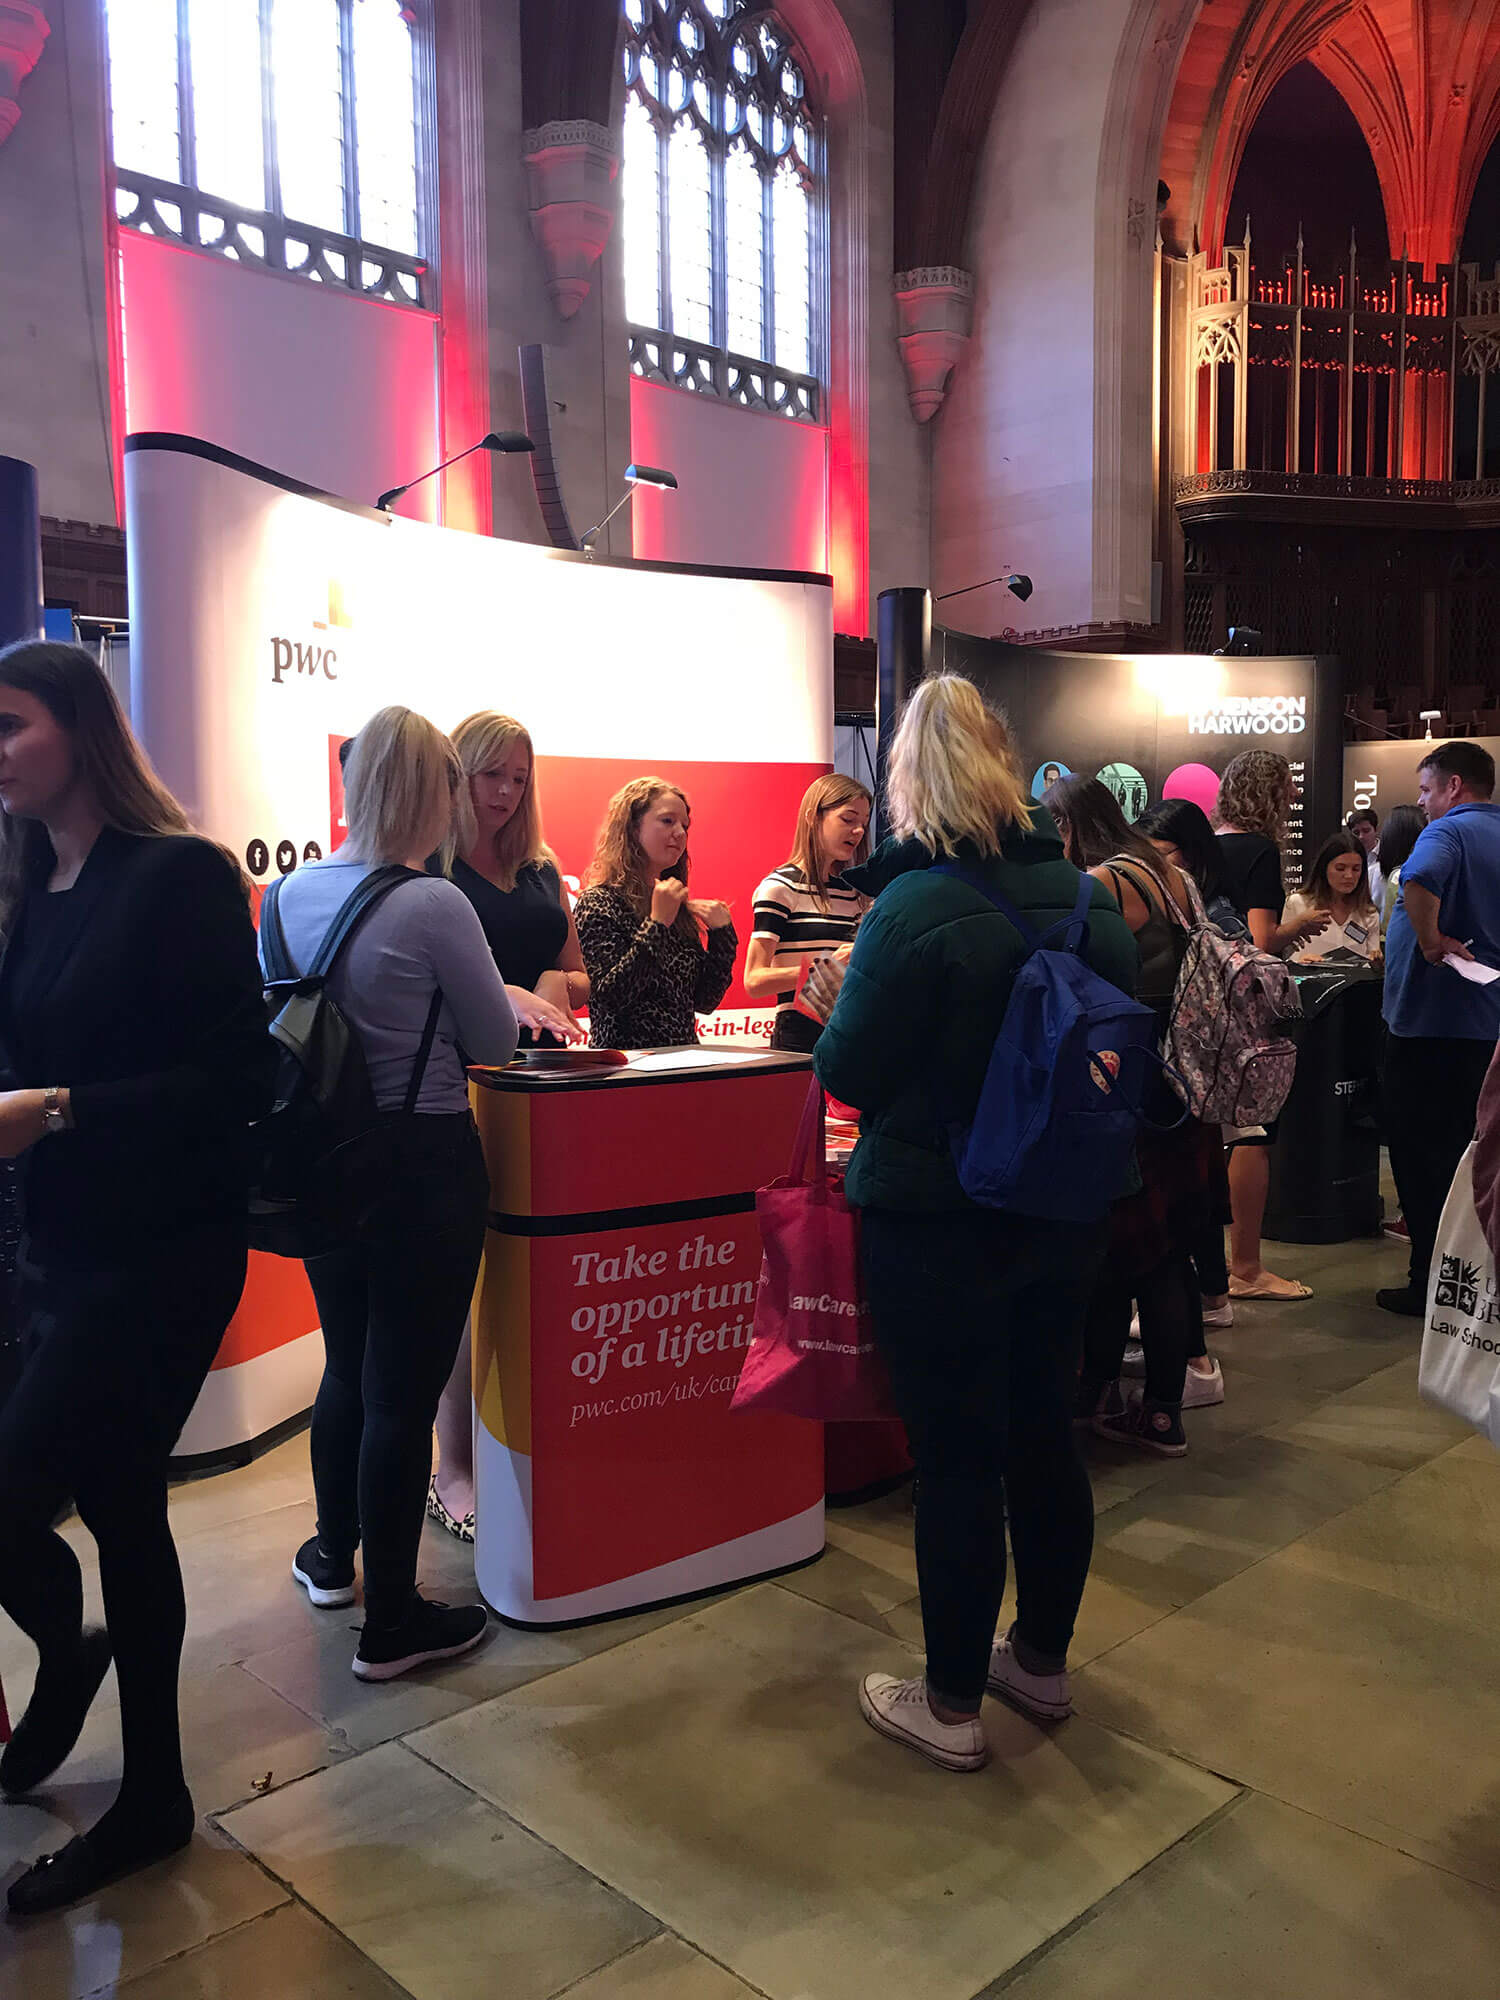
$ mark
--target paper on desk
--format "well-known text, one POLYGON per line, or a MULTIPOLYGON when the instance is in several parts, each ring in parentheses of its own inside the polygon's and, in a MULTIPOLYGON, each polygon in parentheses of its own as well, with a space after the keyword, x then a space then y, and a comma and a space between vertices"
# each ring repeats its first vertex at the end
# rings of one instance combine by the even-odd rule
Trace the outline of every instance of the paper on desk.
POLYGON ((1468 981, 1482 985, 1488 985, 1500 979, 1500 970, 1470 959, 1462 958, 1454 953, 1445 954, 1443 962, 1468 981))

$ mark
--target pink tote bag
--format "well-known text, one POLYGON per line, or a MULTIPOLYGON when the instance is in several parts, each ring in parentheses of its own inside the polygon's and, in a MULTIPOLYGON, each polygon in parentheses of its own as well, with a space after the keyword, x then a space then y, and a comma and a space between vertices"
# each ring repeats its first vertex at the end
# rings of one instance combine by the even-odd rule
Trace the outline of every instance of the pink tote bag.
POLYGON ((814 1078, 800 1123, 788 1175, 759 1190, 756 1199, 764 1253, 751 1342, 733 1399, 734 1409, 756 1408, 828 1422, 888 1420, 896 1416, 885 1368, 877 1351, 860 1268, 858 1212, 845 1201, 842 1180, 830 1178, 827 1168, 823 1092, 814 1078))

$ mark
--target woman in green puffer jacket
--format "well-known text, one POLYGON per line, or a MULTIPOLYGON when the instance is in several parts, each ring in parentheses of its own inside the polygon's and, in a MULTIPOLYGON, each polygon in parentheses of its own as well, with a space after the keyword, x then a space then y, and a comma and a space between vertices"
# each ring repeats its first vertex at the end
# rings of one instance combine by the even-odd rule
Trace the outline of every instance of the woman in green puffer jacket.
MULTIPOLYGON (((950 859, 978 872, 1040 932, 1071 917, 1081 882, 1046 811, 1030 807, 1007 726, 967 680, 945 675, 922 684, 910 699, 890 754, 887 805, 895 836, 846 881, 877 900, 862 924, 837 1004, 813 1060, 825 1089, 861 1110, 861 1134, 845 1187, 862 1214, 862 1255, 876 1334, 908 1432, 919 1481, 916 1545, 927 1654, 926 1675, 909 1681, 872 1673, 860 1688, 861 1708, 873 1726, 951 1770, 976 1770, 989 1756, 978 1715, 986 1689, 1038 1719, 1057 1720, 1071 1711, 1065 1660, 1092 1553, 1093 1503, 1071 1424, 1082 1322, 1107 1226, 1060 1223, 974 1206, 961 1190, 950 1151, 949 1125, 970 1122, 1025 946, 1016 930, 976 888, 934 869, 950 859), (1016 1625, 997 1641, 996 1626, 1005 1583, 1007 1513, 1018 1586, 1016 1625)), ((1096 973, 1128 993, 1136 982, 1137 948, 1113 898, 1096 884, 1083 953, 1096 973)))

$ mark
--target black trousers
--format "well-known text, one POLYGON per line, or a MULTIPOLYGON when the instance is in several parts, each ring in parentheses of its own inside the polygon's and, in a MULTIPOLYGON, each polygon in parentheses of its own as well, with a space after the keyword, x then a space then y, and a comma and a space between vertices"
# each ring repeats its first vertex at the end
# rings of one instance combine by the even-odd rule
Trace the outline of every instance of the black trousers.
POLYGON ((1460 1158, 1474 1136, 1479 1095, 1494 1051, 1494 1043, 1456 1038, 1401 1037, 1387 1036, 1382 1079, 1384 1121, 1393 1174, 1410 1237, 1409 1284, 1425 1297, 1428 1273, 1441 1212, 1460 1158))
POLYGON ((488 1179, 474 1123, 466 1113, 412 1117, 385 1226, 371 1241, 309 1261, 307 1268, 321 1320, 327 1362, 312 1414, 311 1451, 320 1543, 327 1556, 350 1560, 363 1543, 366 1617, 375 1625, 398 1624, 410 1611, 432 1454, 431 1431, 442 1391, 452 1369, 479 1269, 488 1209, 488 1179))
POLYGON ((982 1698, 1005 1584, 1007 1520, 1017 1574, 1017 1635, 1039 1654, 1064 1662, 1087 1576, 1093 1545, 1093 1500, 1071 1423, 1082 1320, 1105 1232, 979 1210, 931 1214, 869 1210, 862 1215, 862 1256, 877 1341, 885 1358, 917 1470, 915 1540, 930 1687, 955 1707, 977 1709, 982 1698))
POLYGON ((21 1368, 0 1414, 0 1606, 39 1648, 39 1680, 72 1651, 81 1631, 83 1595, 78 1558, 50 1525, 70 1498, 98 1546, 103 1597, 119 1689, 123 1756, 121 1799, 144 1814, 175 1803, 183 1783, 176 1697, 186 1609, 180 1570, 167 1519, 167 1462, 241 1296, 246 1266, 244 1223, 208 1227, 156 1247, 151 1257, 128 1268, 87 1274, 32 1265, 23 1246, 17 1298, 21 1368))

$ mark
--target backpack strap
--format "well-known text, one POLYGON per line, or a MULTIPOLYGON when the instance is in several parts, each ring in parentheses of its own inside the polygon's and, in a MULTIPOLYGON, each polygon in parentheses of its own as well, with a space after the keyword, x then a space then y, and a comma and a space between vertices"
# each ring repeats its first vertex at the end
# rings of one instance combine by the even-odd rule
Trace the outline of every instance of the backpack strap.
POLYGON ((285 878, 278 876, 265 891, 260 907, 259 926, 268 984, 289 983, 295 981, 298 975, 290 954, 279 910, 279 896, 285 878))
POLYGON ((444 999, 441 989, 436 987, 429 1008, 421 1040, 403 1105, 403 1115, 410 1116, 414 1114, 421 1087, 428 1064, 444 999))
POLYGON ((389 864, 374 870, 354 888, 334 916, 304 976, 310 979, 326 979, 330 977, 344 951, 366 916, 398 886, 408 880, 422 879, 419 873, 400 864, 389 864))
POLYGON ((1066 950, 1076 954, 1087 930, 1089 908, 1092 900, 1092 880, 1087 874, 1080 875, 1080 885, 1072 915, 1040 933, 1033 929, 1009 900, 990 886, 978 872, 955 863, 942 863, 930 872, 945 874, 963 882, 988 900, 1019 934, 1030 956, 1059 931, 1063 931, 1066 950))

